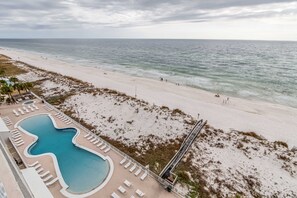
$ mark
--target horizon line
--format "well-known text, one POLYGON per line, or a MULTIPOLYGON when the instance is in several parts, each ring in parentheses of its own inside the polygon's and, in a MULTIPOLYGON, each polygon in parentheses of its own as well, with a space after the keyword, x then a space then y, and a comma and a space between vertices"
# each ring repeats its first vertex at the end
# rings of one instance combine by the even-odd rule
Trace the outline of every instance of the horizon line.
POLYGON ((128 38, 122 37, 124 38, 118 37, 114 38, 102 37, 92 37, 88 38, 84 37, 81 38, 77 37, 66 38, 60 37, 51 37, 29 38, 1 38, 0 36, 0 40, 14 40, 12 39, 21 40, 30 40, 45 39, 49 40, 60 39, 83 39, 88 40, 86 39, 90 39, 114 40, 201 40, 220 41, 255 41, 276 42, 297 42, 297 40, 276 40, 266 39, 268 40, 262 39, 226 39, 222 38, 214 39, 194 38, 128 38))

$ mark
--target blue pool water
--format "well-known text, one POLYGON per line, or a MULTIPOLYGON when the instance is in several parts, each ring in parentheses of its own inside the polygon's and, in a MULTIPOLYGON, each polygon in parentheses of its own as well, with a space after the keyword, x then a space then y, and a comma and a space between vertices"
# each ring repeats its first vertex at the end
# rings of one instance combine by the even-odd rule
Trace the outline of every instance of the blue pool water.
POLYGON ((47 115, 37 115, 24 120, 19 124, 23 129, 32 134, 38 136, 38 141, 30 147, 28 152, 32 155, 37 155, 47 153, 52 153, 56 156, 61 173, 65 182, 69 187, 67 190, 72 193, 77 193, 79 194, 88 192, 100 185, 108 175, 109 169, 109 163, 98 156, 88 151, 75 146, 71 141, 77 132, 75 128, 56 129, 53 124, 51 118, 47 115))

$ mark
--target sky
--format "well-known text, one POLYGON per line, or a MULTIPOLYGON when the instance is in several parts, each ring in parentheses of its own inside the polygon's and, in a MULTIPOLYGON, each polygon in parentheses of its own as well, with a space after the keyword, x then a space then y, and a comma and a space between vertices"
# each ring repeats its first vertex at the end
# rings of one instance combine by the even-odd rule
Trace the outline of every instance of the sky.
POLYGON ((297 41, 297 1, 287 0, 8 0, 0 0, 0 38, 151 38, 184 39, 233 39, 256 40, 292 40, 297 41))

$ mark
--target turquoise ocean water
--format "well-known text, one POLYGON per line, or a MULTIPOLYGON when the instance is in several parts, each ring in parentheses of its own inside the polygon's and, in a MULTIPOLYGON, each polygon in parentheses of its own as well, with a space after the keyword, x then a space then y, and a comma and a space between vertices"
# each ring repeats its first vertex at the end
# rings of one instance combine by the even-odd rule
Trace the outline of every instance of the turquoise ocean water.
POLYGON ((235 41, 213 40, 166 40, 126 39, 0 39, 0 47, 5 48, 13 48, 36 53, 41 56, 45 56, 49 58, 55 58, 76 64, 80 64, 89 67, 96 67, 126 73, 130 75, 139 76, 158 79, 162 77, 172 82, 194 87, 217 93, 249 99, 262 100, 294 107, 297 108, 297 42, 259 41, 235 41))

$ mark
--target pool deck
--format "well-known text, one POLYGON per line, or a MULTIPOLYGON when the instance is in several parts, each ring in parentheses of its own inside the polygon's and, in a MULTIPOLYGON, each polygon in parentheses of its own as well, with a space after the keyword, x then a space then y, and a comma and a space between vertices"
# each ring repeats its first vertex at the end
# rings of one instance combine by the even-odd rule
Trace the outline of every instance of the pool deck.
MULTIPOLYGON (((112 176, 105 186, 101 190, 87 197, 111 197, 111 194, 114 192, 121 197, 139 197, 135 192, 138 189, 145 193, 144 197, 159 198, 181 197, 174 193, 170 193, 165 190, 154 177, 148 175, 143 181, 139 178, 143 175, 144 171, 143 171, 136 177, 134 173, 138 170, 138 166, 131 174, 130 170, 134 163, 133 163, 126 169, 124 167, 128 160, 121 166, 120 163, 124 157, 111 147, 110 151, 106 153, 95 145, 85 138, 83 137, 88 133, 84 129, 75 123, 67 124, 55 116, 57 112, 54 110, 49 111, 48 109, 44 108, 44 104, 38 99, 34 99, 36 103, 33 103, 40 109, 27 113, 24 115, 15 116, 12 110, 23 107, 23 104, 3 105, 0 106, 1 113, 1 117, 5 117, 8 116, 13 124, 7 127, 11 130, 14 129, 15 124, 19 121, 23 119, 34 115, 47 113, 50 114, 59 128, 70 127, 74 127, 80 130, 80 135, 75 139, 78 144, 88 148, 104 156, 110 157, 113 162, 114 168, 112 176), (123 182, 127 179, 132 184, 131 187, 127 187, 123 182), (122 194, 118 189, 120 185, 125 188, 126 192, 122 194)), ((44 170, 43 172, 48 171, 56 178, 57 174, 55 170, 54 162, 51 156, 47 155, 43 156, 29 157, 25 155, 25 149, 35 141, 35 138, 21 131, 21 137, 25 142, 22 146, 16 147, 19 154, 26 165, 32 164, 37 161, 39 162, 44 170)), ((59 181, 57 181, 48 187, 54 197, 65 197, 60 191, 62 187, 59 181)))

